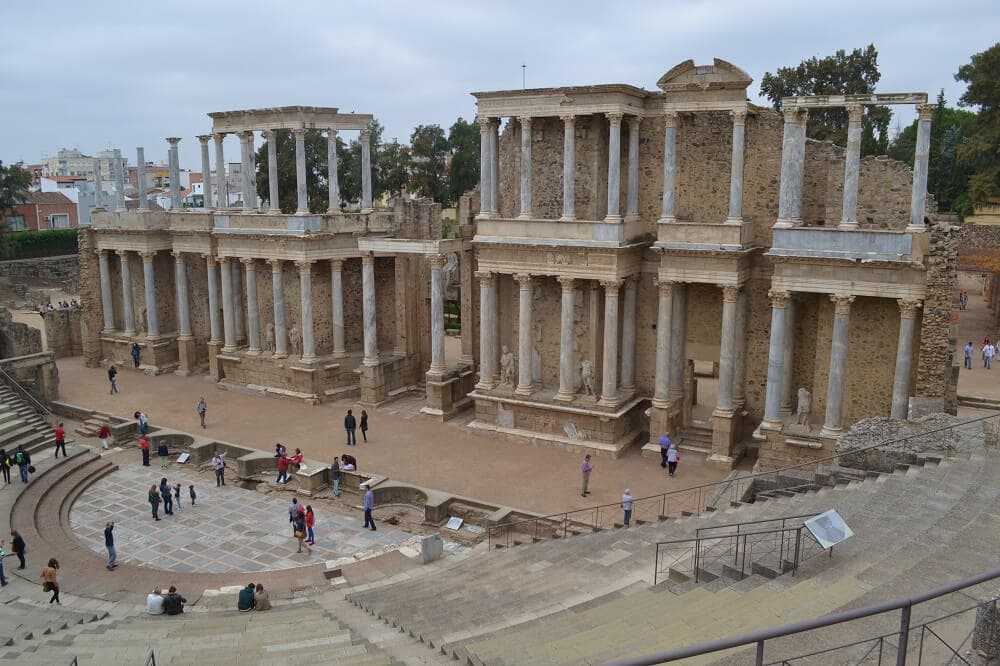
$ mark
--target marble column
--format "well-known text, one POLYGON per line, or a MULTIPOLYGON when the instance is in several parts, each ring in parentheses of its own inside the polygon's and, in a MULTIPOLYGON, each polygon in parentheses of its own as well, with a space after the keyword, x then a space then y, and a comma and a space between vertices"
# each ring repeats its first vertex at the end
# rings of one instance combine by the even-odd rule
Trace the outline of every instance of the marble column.
POLYGON ((191 339, 192 335, 187 276, 184 254, 180 252, 173 252, 175 272, 175 295, 177 311, 177 330, 179 339, 191 339))
POLYGON ((913 349, 913 341, 917 312, 921 306, 921 301, 900 299, 897 301, 900 311, 900 323, 893 386, 891 406, 891 418, 905 420, 908 415, 908 407, 913 349))
POLYGON ((842 215, 839 225, 839 229, 857 229, 857 202, 859 179, 863 107, 859 105, 852 105, 847 108, 849 121, 847 135, 847 144, 845 152, 845 169, 843 186, 842 215))
POLYGON ((295 156, 296 174, 297 214, 308 214, 309 210, 307 184, 305 152, 305 129, 299 128, 292 130, 295 143, 295 156))
POLYGON ((830 297, 833 302, 835 311, 828 377, 826 412, 821 434, 828 436, 837 436, 843 431, 842 420, 844 387, 845 385, 849 335, 849 319, 850 307, 855 297, 853 296, 831 294, 830 297))
POLYGON ((573 277, 557 276, 557 280, 562 287, 561 308, 560 339, 559 389, 554 399, 562 401, 572 401, 575 396, 575 362, 573 350, 575 314, 575 294, 574 281, 573 277))
POLYGON ((257 206, 254 160, 254 131, 243 131, 239 133, 241 141, 242 157, 242 183, 243 209, 247 211, 255 210, 257 206))
POLYGON ((216 265, 215 257, 209 254, 204 256, 206 260, 207 278, 208 302, 210 329, 210 336, 209 343, 213 344, 217 344, 222 341, 222 328, 219 315, 218 275, 216 265))
POLYGON ((102 333, 108 333, 115 330, 109 259, 107 250, 98 250, 99 268, 101 296, 103 317, 103 326, 102 333))
POLYGON ((371 133, 369 129, 360 131, 360 140, 362 152, 362 208, 361 212, 368 213, 373 212, 372 188, 371 152, 370 143, 371 133))
POLYGON ((736 332, 734 351, 733 404, 737 407, 742 407, 746 403, 745 392, 745 373, 746 337, 747 293, 745 289, 741 289, 737 298, 736 332))
POLYGON ((722 285, 722 320, 720 346, 720 354, 719 377, 715 415, 729 415, 734 411, 733 393, 734 357, 737 323, 737 302, 740 289, 737 285, 722 285))
POLYGON ((925 226, 928 167, 930 147, 931 123, 933 113, 936 108, 935 104, 917 105, 918 120, 911 197, 911 203, 909 223, 905 230, 912 233, 927 231, 925 226))
POLYGON ((686 353, 686 285, 682 283, 675 283, 673 301, 673 307, 671 321, 671 334, 670 341, 671 345, 669 398, 672 403, 684 397, 685 389, 683 379, 685 366, 687 362, 686 353))
POLYGON ((669 407, 669 396, 671 361, 671 338, 674 292, 674 282, 655 280, 658 293, 658 303, 655 370, 653 406, 663 409, 669 407))
POLYGON ((228 185, 226 175, 226 166, 224 152, 224 143, 225 133, 214 133, 213 137, 215 145, 216 179, 217 183, 216 202, 216 208, 221 209, 228 208, 229 204, 228 195, 228 185))
POLYGON ((617 279, 600 282, 604 288, 604 324, 602 378, 602 390, 598 404, 608 407, 616 407, 618 403, 618 333, 619 327, 618 314, 619 292, 623 280, 617 279))
POLYGON ((127 336, 134 336, 136 332, 133 298, 132 283, 129 258, 129 251, 123 250, 116 250, 120 263, 120 271, 122 282, 124 333, 127 336))
POLYGON ((802 224, 801 211, 804 168, 807 110, 794 107, 789 107, 784 110, 784 120, 779 195, 779 208, 778 217, 774 225, 775 228, 787 228, 802 224))
POLYGON ((676 141, 678 114, 674 111, 667 111, 664 115, 665 128, 664 135, 663 191, 660 223, 668 223, 676 221, 676 141))
POLYGON ((203 202, 202 208, 208 210, 212 208, 212 182, 210 162, 210 154, 208 142, 212 139, 211 135, 198 135, 200 146, 202 168, 203 202))
POLYGON ((154 264, 155 252, 140 252, 143 261, 143 265, 146 311, 147 323, 147 338, 151 340, 159 338, 157 298, 155 281, 154 264))
POLYGON ((745 133, 745 121, 747 113, 745 109, 730 111, 733 122, 730 184, 729 197, 729 210, 726 222, 732 224, 739 224, 743 222, 742 215, 743 187, 744 177, 745 133))
POLYGON ((620 172, 621 158, 621 125, 623 114, 619 113, 606 113, 609 124, 608 155, 607 188, 607 214, 604 221, 611 222, 621 221, 620 200, 621 178, 620 172))
POLYGON ((480 181, 480 207, 479 218, 489 217, 491 198, 490 188, 492 184, 491 172, 492 164, 490 135, 492 128, 492 119, 480 116, 475 119, 480 129, 480 164, 481 168, 480 181))
POLYGON ((288 354, 288 339, 285 309, 285 299, 283 281, 283 260, 278 259, 269 260, 272 272, 272 283, 274 330, 274 342, 273 357, 278 358, 285 358, 288 354))
POLYGON ((627 397, 634 393, 636 389, 635 382, 635 363, 636 351, 635 347, 636 333, 636 298, 637 284, 635 278, 630 277, 625 280, 624 287, 624 293, 621 352, 621 386, 623 395, 627 397))
POLYGON ((375 258, 372 252, 362 254, 362 276, 364 339, 364 351, 363 366, 377 366, 379 362, 379 353, 377 339, 376 304, 375 271, 375 258))
POLYGON ((499 215, 499 203, 499 129, 501 122, 501 118, 491 119, 490 144, 491 161, 490 170, 490 176, 491 180, 490 189, 490 212, 494 215, 499 215))
POLYGON ((638 206, 639 152, 639 129, 641 118, 637 116, 630 116, 628 120, 629 130, 629 143, 628 158, 626 219, 637 219, 639 215, 638 206))
POLYGON ((784 317, 785 329, 783 363, 783 371, 781 383, 781 398, 779 413, 783 416, 792 414, 795 410, 795 404, 793 380, 794 350, 795 341, 794 337, 795 327, 796 305, 794 294, 791 294, 786 304, 784 317))
POLYGON ((256 260, 252 258, 241 258, 239 262, 243 263, 246 285, 248 353, 256 355, 261 353, 260 328, 256 273, 256 260))
POLYGON ((519 117, 521 130, 520 195, 520 205, 518 219, 532 219, 532 117, 519 117))
POLYGON ((301 358, 302 362, 310 362, 316 359, 313 322, 312 293, 312 284, 311 273, 312 261, 296 261, 299 272, 300 282, 300 310, 302 353, 301 358))
MULTIPOLYGON (((136 149, 137 155, 137 184, 138 210, 149 210, 149 203, 145 183, 146 179, 144 150, 143 146, 136 149)), ((100 190, 100 179, 97 175, 96 180, 96 187, 100 190)), ((96 207, 100 207, 99 199, 96 207)))
POLYGON ((533 391, 532 368, 533 345, 532 334, 533 287, 532 276, 528 274, 516 274, 514 277, 519 286, 518 345, 518 384, 514 391, 515 395, 529 396, 533 391))
POLYGON ((331 293, 333 337, 333 356, 340 358, 346 356, 343 298, 343 283, 342 276, 343 262, 339 260, 330 260, 331 276, 331 293))
POLYGON ((182 138, 176 137, 167 137, 167 141, 169 145, 168 154, 168 166, 170 181, 170 190, 171 210, 179 210, 183 208, 183 204, 181 196, 180 176, 178 150, 178 144, 182 138))
POLYGON ((95 210, 103 210, 103 187, 100 160, 95 158, 94 162, 95 186, 95 210))
POLYGON ((765 406, 764 417, 760 427, 767 428, 780 429, 782 425, 780 418, 781 386, 784 373, 784 356, 786 327, 785 322, 785 309, 790 297, 790 292, 771 290, 769 296, 772 306, 770 337, 768 357, 768 369, 766 383, 765 406))
POLYGON ((575 164, 576 160, 575 151, 575 115, 565 115, 560 117, 564 125, 563 178, 563 210, 561 220, 568 221, 575 220, 575 164))
POLYGON ((268 166, 269 206, 269 213, 275 215, 281 214, 280 205, 280 196, 278 175, 277 140, 278 142, 277 130, 264 130, 262 134, 267 144, 268 166))
POLYGON ((496 277, 493 272, 475 272, 475 276, 479 281, 480 293, 480 380, 476 385, 476 389, 487 390, 495 388, 497 346, 498 342, 495 335, 497 318, 496 277))
POLYGON ((328 185, 329 197, 328 214, 334 214, 340 212, 340 200, 337 147, 337 131, 331 127, 327 134, 328 162, 328 185))
POLYGON ((116 209, 119 213, 126 211, 125 189, 125 182, 124 167, 122 163, 121 153, 119 149, 115 149, 114 152, 116 195, 116 209))
POLYGON ((431 362, 429 370, 430 374, 443 375, 447 369, 445 358, 444 292, 442 271, 445 261, 445 255, 435 254, 429 257, 431 278, 431 362))
POLYGON ((231 264, 232 284, 232 296, 234 312, 234 322, 236 338, 241 345, 245 340, 245 333, 246 335, 242 277, 241 264, 237 261, 231 264))
POLYGON ((233 293, 233 283, 231 265, 231 259, 227 257, 220 257, 218 261, 221 277, 223 312, 224 340, 223 352, 233 352, 236 348, 236 335, 233 293))

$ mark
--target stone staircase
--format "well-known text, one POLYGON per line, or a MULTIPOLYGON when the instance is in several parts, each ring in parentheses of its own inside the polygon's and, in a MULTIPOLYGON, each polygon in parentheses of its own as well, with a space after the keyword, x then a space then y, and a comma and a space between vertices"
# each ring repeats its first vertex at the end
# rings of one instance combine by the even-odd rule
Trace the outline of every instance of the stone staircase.
MULTIPOLYGON (((25 451, 32 454, 46 447, 54 446, 53 426, 48 415, 40 414, 38 408, 5 384, 0 384, 0 447, 11 454, 19 446, 23 446, 25 451)), ((71 439, 67 438, 67 446, 71 443, 71 439)), ((15 477, 17 469, 13 470, 15 477)))
POLYGON ((690 425, 683 427, 679 430, 677 446, 679 450, 708 455, 712 450, 712 443, 713 433, 711 425, 704 422, 693 421, 690 425))

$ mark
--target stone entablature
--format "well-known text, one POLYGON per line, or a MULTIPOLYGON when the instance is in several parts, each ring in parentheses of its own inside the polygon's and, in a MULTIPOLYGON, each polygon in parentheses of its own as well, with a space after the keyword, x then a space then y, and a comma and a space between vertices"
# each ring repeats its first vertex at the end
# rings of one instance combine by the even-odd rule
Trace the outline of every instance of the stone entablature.
POLYGON ((213 133, 236 133, 244 131, 255 131, 287 129, 356 130, 367 130, 373 118, 373 114, 340 113, 338 108, 305 106, 286 106, 269 108, 220 112, 213 112, 208 114, 213 120, 213 133))

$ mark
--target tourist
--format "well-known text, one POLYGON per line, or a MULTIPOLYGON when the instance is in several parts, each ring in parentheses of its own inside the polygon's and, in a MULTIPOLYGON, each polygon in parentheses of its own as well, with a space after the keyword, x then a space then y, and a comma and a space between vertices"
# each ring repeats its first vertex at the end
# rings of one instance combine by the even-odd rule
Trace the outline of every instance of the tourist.
POLYGON ((973 345, 970 340, 965 347, 964 352, 964 364, 966 369, 973 369, 973 357, 974 349, 973 345))
POLYGON ((271 605, 269 599, 269 593, 264 588, 262 584, 258 583, 255 588, 254 593, 254 608, 258 611, 271 610, 271 605))
POLYGON ((679 454, 675 444, 671 444, 667 456, 669 476, 674 477, 679 460, 679 454))
POLYGON ((314 538, 314 534, 315 516, 311 505, 307 505, 305 512, 305 523, 307 535, 306 542, 312 545, 315 543, 314 538))
POLYGON ((131 356, 133 360, 135 370, 140 368, 140 358, 141 350, 137 342, 132 344, 131 351, 131 356))
POLYGON ((25 542, 17 530, 12 530, 11 534, 13 538, 12 543, 12 550, 17 557, 19 561, 18 569, 21 570, 25 569, 26 563, 25 558, 26 546, 25 542))
POLYGON ((206 424, 205 422, 207 409, 207 405, 204 397, 201 397, 197 405, 196 410, 199 416, 202 429, 206 428, 206 424))
POLYGON ((996 353, 996 348, 993 344, 988 342, 983 351, 985 368, 991 370, 992 360, 996 353))
POLYGON ((627 529, 630 525, 634 504, 634 499, 630 493, 630 489, 625 489, 621 502, 621 506, 624 512, 624 525, 627 529))
POLYGON ((590 477, 593 469, 591 462, 591 455, 587 453, 581 466, 582 478, 582 487, 581 496, 585 497, 590 494, 588 489, 590 477))
POLYGON ((164 600, 159 587, 155 587, 152 592, 148 595, 146 601, 146 612, 151 615, 161 615, 164 611, 163 604, 164 600))
POLYGON ((286 484, 288 480, 288 469, 291 462, 287 456, 283 455, 277 459, 277 466, 278 472, 276 480, 276 484, 286 484))
POLYGON ((191 501, 191 505, 195 507, 196 499, 196 494, 194 486, 193 485, 189 485, 189 493, 191 501))
POLYGON ((101 427, 99 431, 99 437, 101 441, 102 446, 102 450, 109 450, 109 442, 111 438, 111 432, 110 423, 105 422, 101 427))
POLYGON ((5 541, 2 539, 0 539, 0 586, 5 586, 9 583, 6 577, 3 566, 3 559, 6 555, 4 552, 3 548, 5 541))
POLYGON ((10 484, 11 480, 10 469, 13 464, 13 462, 4 449, 0 449, 0 466, 5 484, 10 484))
POLYGON ((139 442, 142 454, 142 466, 150 466, 149 458, 150 452, 150 444, 149 440, 147 436, 144 435, 140 437, 139 442))
POLYGON ((275 447, 275 451, 274 458, 280 458, 287 455, 286 449, 281 443, 276 443, 275 447))
POLYGON ((113 522, 107 522, 104 531, 105 543, 108 553, 108 562, 106 567, 109 571, 114 569, 116 566, 116 550, 114 544, 114 537, 113 532, 115 524, 113 522))
POLYGON ((300 449, 296 447, 294 455, 289 457, 290 466, 295 465, 291 472, 296 473, 300 470, 302 463, 303 459, 303 455, 300 449))
POLYGON ((334 497, 339 497, 340 493, 339 484, 340 486, 341 473, 339 457, 335 457, 331 469, 331 482, 334 497))
POLYGON ((134 417, 137 421, 141 436, 142 435, 146 435, 148 432, 149 424, 148 417, 144 413, 140 411, 134 412, 134 417))
POLYGON ((255 605, 254 600, 255 585, 252 583, 241 589, 238 595, 238 610, 241 612, 248 612, 254 609, 255 605))
POLYGON ((988 345, 990 345, 990 339, 987 337, 985 337, 981 347, 981 356, 983 361, 984 369, 986 366, 986 355, 985 350, 988 345))
POLYGON ((58 458, 60 449, 61 449, 64 457, 67 457, 65 446, 65 431, 63 422, 59 422, 58 426, 54 429, 55 445, 55 451, 54 458, 58 458))
POLYGON ((168 458, 169 454, 168 447, 165 440, 161 438, 161 441, 157 449, 157 453, 160 460, 160 465, 161 469, 167 468, 168 464, 168 458))
MULTIPOLYGON (((287 508, 289 517, 289 522, 293 524, 295 519, 299 512, 299 506, 297 498, 293 497, 290 503, 287 508)), ((294 532, 294 526, 293 529, 294 532)))
POLYGON ((113 363, 108 370, 108 377, 110 384, 110 394, 114 394, 118 392, 117 385, 116 386, 117 369, 113 363))
POLYGON ((58 562, 55 558, 51 558, 48 562, 47 566, 42 569, 40 576, 43 580, 43 591, 52 593, 49 603, 54 603, 61 605, 59 598, 60 589, 57 578, 57 572, 59 568, 58 562))
POLYGON ((374 507, 374 495, 370 483, 366 482, 364 485, 365 491, 363 502, 364 514, 365 520, 364 527, 369 527, 373 532, 377 529, 372 514, 374 507))
POLYGON ((172 497, 172 488, 167 484, 167 479, 163 476, 159 486, 159 490, 164 502, 164 511, 166 515, 173 515, 172 504, 173 506, 172 497))
POLYGON ((224 486, 225 482, 224 474, 225 472, 225 458, 226 452, 224 451, 220 452, 216 450, 211 461, 212 466, 214 470, 217 484, 217 487, 224 486))
POLYGON ((174 504, 178 509, 182 503, 181 500, 181 484, 177 482, 174 486, 174 493, 175 499, 174 504))
POLYGON ((297 553, 301 553, 303 546, 306 548, 307 552, 311 554, 311 548, 306 544, 305 540, 307 527, 305 514, 300 512, 295 515, 293 522, 294 531, 293 533, 298 543, 298 548, 297 553))
POLYGON ((19 474, 23 483, 27 483, 28 481, 29 468, 31 464, 30 455, 24 450, 22 445, 19 445, 16 450, 14 456, 14 461, 19 468, 19 474))
POLYGON ((352 410, 349 409, 344 419, 344 425, 347 436, 347 446, 356 445, 356 420, 352 413, 352 410))
POLYGON ((354 471, 357 469, 357 465, 356 458, 348 454, 346 454, 341 457, 342 459, 343 465, 342 467, 343 471, 354 471))
POLYGON ((366 434, 368 429, 368 415, 366 410, 362 409, 360 421, 360 429, 362 433, 364 442, 367 442, 366 434))
POLYGON ((152 511, 152 516, 155 521, 159 521, 158 512, 160 501, 160 495, 156 486, 152 484, 148 492, 148 500, 151 505, 152 511))
POLYGON ((662 433, 659 439, 659 442, 661 458, 661 468, 667 468, 667 452, 671 444, 671 440, 668 433, 662 433))
POLYGON ((167 615, 177 615, 183 613, 183 607, 187 600, 178 593, 174 585, 169 587, 167 595, 163 596, 162 605, 163 613, 167 615))

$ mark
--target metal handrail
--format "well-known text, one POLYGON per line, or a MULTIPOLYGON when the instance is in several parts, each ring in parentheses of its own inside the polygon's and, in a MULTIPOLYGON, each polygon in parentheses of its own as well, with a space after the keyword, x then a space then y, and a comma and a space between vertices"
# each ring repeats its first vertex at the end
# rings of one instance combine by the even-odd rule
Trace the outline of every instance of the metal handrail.
POLYGON ((145 666, 156 666, 156 662, 154 650, 150 649, 145 662, 145 666))
POLYGON ((48 415, 50 410, 37 399, 1 367, 0 368, 0 375, 7 384, 18 391, 38 408, 43 414, 48 415))
POLYGON ((897 654, 897 666, 905 666, 912 607, 917 605, 1000 577, 1000 569, 993 569, 974 576, 938 587, 923 593, 811 619, 762 630, 755 631, 696 645, 684 647, 635 658, 612 662, 611 666, 650 666, 756 644, 755 666, 764 666, 764 648, 766 641, 895 611, 901 611, 899 630, 894 634, 900 639, 897 654))
MULTIPOLYGON (((820 514, 814 512, 812 513, 804 514, 767 519, 760 519, 752 521, 744 521, 733 523, 703 527, 696 529, 695 537, 712 538, 711 536, 706 536, 702 534, 704 532, 734 527, 738 528, 736 534, 740 534, 740 528, 745 525, 751 525, 764 523, 781 521, 783 528, 787 520, 794 520, 802 518, 810 518, 820 514)), ((717 537, 729 536, 725 535, 714 535, 717 537)))

